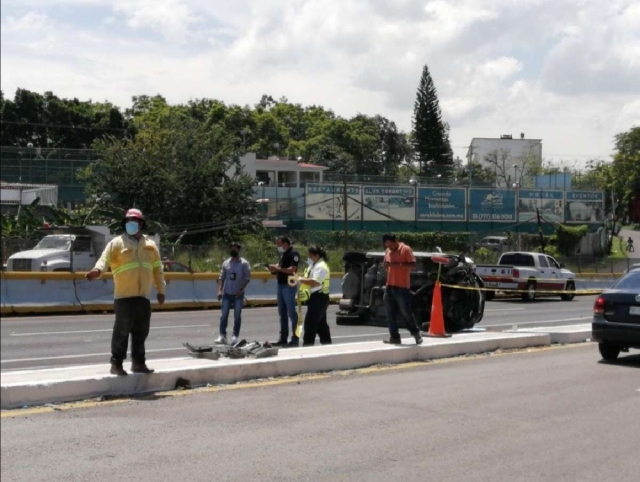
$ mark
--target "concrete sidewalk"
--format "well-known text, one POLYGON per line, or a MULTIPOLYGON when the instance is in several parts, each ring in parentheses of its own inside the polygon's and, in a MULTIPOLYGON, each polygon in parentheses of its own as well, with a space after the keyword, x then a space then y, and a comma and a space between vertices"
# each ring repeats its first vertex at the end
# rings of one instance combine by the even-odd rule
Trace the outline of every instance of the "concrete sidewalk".
POLYGON ((546 333, 517 333, 472 332, 457 334, 450 338, 425 338, 422 346, 416 346, 412 338, 403 340, 404 346, 388 346, 379 341, 283 350, 276 357, 263 359, 219 360, 196 359, 189 357, 154 361, 152 366, 157 371, 150 375, 130 375, 126 377, 110 376, 108 365, 94 365, 38 370, 8 372, 2 373, 1 390, 1 408, 5 409, 87 399, 100 396, 114 396, 140 394, 174 389, 179 378, 187 379, 193 387, 215 384, 228 384, 255 379, 359 368, 379 364, 394 364, 488 352, 500 349, 517 349, 550 344, 550 335, 546 333))

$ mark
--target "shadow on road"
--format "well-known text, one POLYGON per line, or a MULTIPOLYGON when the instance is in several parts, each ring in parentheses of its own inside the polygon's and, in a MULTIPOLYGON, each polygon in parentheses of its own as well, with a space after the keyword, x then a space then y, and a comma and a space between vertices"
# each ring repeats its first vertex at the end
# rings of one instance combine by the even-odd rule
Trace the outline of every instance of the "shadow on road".
POLYGON ((613 361, 600 360, 598 363, 606 365, 626 367, 633 368, 640 368, 640 355, 629 355, 618 358, 617 360, 613 361))

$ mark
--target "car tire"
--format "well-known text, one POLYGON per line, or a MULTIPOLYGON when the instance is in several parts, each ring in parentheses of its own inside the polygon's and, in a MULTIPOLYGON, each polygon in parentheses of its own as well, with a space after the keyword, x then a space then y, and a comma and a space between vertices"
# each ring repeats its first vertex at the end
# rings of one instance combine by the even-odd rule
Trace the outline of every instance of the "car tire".
MULTIPOLYGON (((575 297, 575 293, 567 293, 561 295, 561 299, 564 301, 572 301, 575 297)), ((565 291, 575 291, 575 283, 570 281, 571 282, 568 282, 566 286, 565 291)))
POLYGON ((492 301, 495 297, 496 292, 494 291, 486 291, 485 294, 485 300, 488 301, 492 301))
POLYGON ((613 361, 617 359, 621 351, 621 347, 605 342, 601 342, 603 343, 599 343, 599 351, 603 359, 607 361, 613 361))
POLYGON ((529 281, 526 286, 526 293, 522 293, 520 298, 524 301, 531 302, 535 300, 536 296, 536 282, 534 281, 529 281))

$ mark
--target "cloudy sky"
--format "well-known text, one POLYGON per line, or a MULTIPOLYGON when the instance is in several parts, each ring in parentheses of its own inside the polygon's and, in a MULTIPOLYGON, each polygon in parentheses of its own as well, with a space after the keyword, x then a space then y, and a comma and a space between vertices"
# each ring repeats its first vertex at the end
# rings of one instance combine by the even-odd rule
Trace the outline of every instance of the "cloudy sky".
POLYGON ((304 104, 320 104, 343 116, 380 113, 392 119, 404 130, 410 130, 413 104, 422 66, 427 62, 438 88, 445 121, 449 121, 455 153, 463 157, 471 138, 525 133, 527 137, 543 139, 543 157, 575 162, 611 154, 613 134, 640 124, 640 1, 634 0, 154 0, 1 0, 1 88, 9 97, 20 87, 42 92, 49 90, 61 96, 110 101, 128 107, 132 95, 161 93, 172 103, 200 97, 214 97, 229 103, 256 104, 263 92, 304 104))

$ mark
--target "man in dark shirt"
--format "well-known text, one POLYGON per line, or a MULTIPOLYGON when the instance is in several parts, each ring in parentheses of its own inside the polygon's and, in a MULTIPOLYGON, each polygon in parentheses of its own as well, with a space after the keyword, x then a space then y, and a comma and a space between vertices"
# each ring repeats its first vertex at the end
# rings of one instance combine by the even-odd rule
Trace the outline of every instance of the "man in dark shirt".
POLYGON ((288 278, 296 273, 300 260, 300 256, 298 252, 292 245, 290 239, 286 236, 281 236, 277 238, 276 243, 280 257, 279 264, 269 265, 269 271, 277 276, 278 287, 277 296, 278 310, 280 318, 280 335, 278 343, 280 346, 299 347, 299 339, 296 335, 296 330, 298 322, 298 315, 296 309, 296 302, 297 286, 292 287, 288 285, 288 278), (292 337, 290 342, 288 342, 289 329, 288 322, 290 318, 291 323, 292 337))

